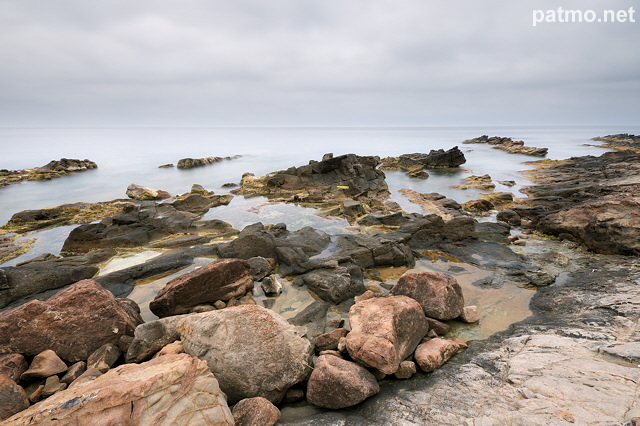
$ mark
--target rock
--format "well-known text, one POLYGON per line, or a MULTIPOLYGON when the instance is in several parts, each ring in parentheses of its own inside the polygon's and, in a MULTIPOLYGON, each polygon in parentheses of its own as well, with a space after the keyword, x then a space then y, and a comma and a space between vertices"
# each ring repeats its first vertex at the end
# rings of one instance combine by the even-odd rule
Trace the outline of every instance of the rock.
POLYGON ((354 200, 345 200, 341 206, 341 210, 344 215, 348 217, 357 218, 357 217, 365 214, 366 212, 365 208, 362 203, 354 200))
POLYGON ((361 276, 351 275, 349 269, 345 267, 339 267, 334 269, 317 269, 298 277, 297 282, 301 282, 317 295, 321 299, 336 305, 357 295, 364 292, 366 290, 361 276))
POLYGON ((202 214, 213 208, 223 205, 227 205, 233 200, 233 195, 228 194, 210 195, 204 195, 197 193, 190 193, 183 197, 178 198, 170 202, 169 205, 173 206, 176 210, 195 213, 202 214))
POLYGON ((465 306, 463 309, 462 313, 459 318, 462 322, 469 323, 475 323, 479 321, 480 319, 477 308, 477 306, 465 306))
POLYGON ((35 356, 28 369, 21 375, 21 379, 26 381, 39 378, 45 378, 67 371, 67 366, 53 350, 46 350, 35 356))
POLYGON ((41 393, 42 397, 46 398, 62 390, 66 389, 67 385, 66 383, 61 383, 58 376, 51 376, 46 379, 44 386, 41 393))
POLYGON ((65 383, 68 385, 70 384, 83 374, 86 371, 87 367, 86 363, 83 361, 79 361, 69 367, 65 375, 60 380, 61 383, 65 383))
POLYGON ((305 397, 305 393, 304 390, 295 388, 290 388, 286 393, 284 398, 283 399, 283 403, 293 403, 302 401, 305 397))
POLYGON ((87 367, 96 369, 102 373, 104 373, 110 369, 120 357, 122 353, 118 346, 111 343, 108 343, 103 345, 90 355, 87 360, 87 367))
POLYGON ((94 351, 107 342, 117 344, 122 335, 133 335, 136 326, 142 322, 140 315, 134 315, 130 308, 93 280, 84 280, 70 286, 54 295, 45 302, 34 300, 16 308, 0 312, 0 328, 13 330, 12 334, 4 333, 0 334, 0 352, 17 352, 30 356, 34 356, 48 349, 55 351, 61 358, 69 362, 84 360, 94 351), (73 336, 73 338, 62 338, 62 336, 73 336))
POLYGON ((5 374, 0 373, 0 421, 5 420, 17 413, 21 412, 29 407, 29 401, 23 388, 5 374))
POLYGON ((198 424, 233 425, 233 418, 222 393, 215 378, 208 369, 206 363, 190 356, 183 354, 160 357, 143 364, 126 364, 110 371, 94 380, 76 385, 57 393, 48 399, 16 415, 7 421, 6 425, 19 425, 28 423, 49 424, 56 422, 63 424, 164 424, 181 425, 198 424))
POLYGON ((266 296, 276 296, 282 293, 282 285, 275 274, 272 274, 264 279, 260 284, 266 296))
POLYGON ((226 303, 220 300, 219 300, 215 302, 214 302, 213 306, 217 309, 222 309, 226 307, 227 305, 226 303))
POLYGON ((465 210, 472 212, 487 212, 494 209, 494 205, 489 200, 481 199, 473 200, 463 203, 462 206, 465 210))
POLYGON ((174 164, 172 163, 168 163, 163 165, 158 166, 158 168, 170 168, 174 167, 174 164))
POLYGON ((454 319, 461 315, 464 304, 464 300, 461 288, 454 277, 447 274, 435 272, 423 272, 419 273, 406 273, 401 276, 396 285, 392 288, 391 293, 395 295, 406 295, 418 301, 422 307, 426 316, 443 321, 454 319))
POLYGON ((218 300, 227 301, 234 297, 241 297, 248 291, 253 289, 253 279, 250 273, 250 267, 246 261, 238 259, 226 259, 210 263, 191 272, 177 277, 160 290, 149 306, 152 312, 159 317, 163 317, 185 313, 195 306, 205 303, 212 303, 218 300))
POLYGON ((490 175, 486 174, 485 175, 479 176, 474 175, 464 178, 464 183, 460 185, 454 186, 455 189, 472 189, 491 190, 495 189, 495 185, 492 181, 490 175))
POLYGON ((460 166, 466 162, 464 155, 456 146, 446 151, 442 149, 436 150, 432 150, 427 154, 422 153, 404 154, 399 157, 389 157, 382 159, 381 169, 387 169, 394 170, 396 169, 414 171, 420 167, 434 168, 441 167, 447 168, 460 166))
POLYGON ((219 245, 219 253, 222 258, 231 258, 248 259, 253 257, 276 258, 277 256, 275 249, 275 240, 274 236, 258 227, 254 227, 250 228, 246 227, 241 232, 236 239, 229 243, 219 245))
POLYGON ((497 214, 496 219, 499 221, 504 222, 516 227, 521 225, 521 219, 519 215, 515 211, 510 209, 505 210, 501 211, 497 214))
POLYGON ((441 336, 445 335, 449 332, 450 328, 450 326, 449 325, 445 323, 432 318, 427 317, 427 319, 429 326, 429 330, 434 332, 438 334, 437 335, 441 336))
POLYGON ((177 330, 177 326, 184 316, 171 316, 160 320, 152 321, 138 325, 135 331, 134 338, 129 347, 125 356, 126 363, 138 363, 149 359, 164 347, 180 339, 180 335, 177 330))
POLYGON ((140 200, 154 200, 166 198, 170 196, 166 191, 157 190, 139 185, 135 184, 131 184, 127 187, 126 194, 129 198, 140 200))
POLYGON ((252 276, 255 281, 260 281, 272 272, 275 265, 274 259, 269 260, 262 257, 254 257, 247 259, 250 267, 252 276))
POLYGON ((343 328, 339 328, 327 333, 322 334, 316 338, 314 343, 316 351, 320 352, 328 350, 334 350, 338 348, 338 343, 342 337, 346 337, 349 332, 350 331, 343 328))
POLYGON ((213 195, 213 192, 211 191, 206 190, 202 185, 198 184, 193 184, 191 188, 190 193, 204 195, 204 196, 213 195))
POLYGON ((236 159, 241 157, 240 155, 236 155, 232 157, 220 157, 214 156, 215 157, 194 158, 184 158, 179 160, 177 164, 177 168, 182 169, 188 169, 212 164, 220 162, 224 160, 231 160, 236 159))
POLYGON ((407 172, 406 175, 410 177, 410 178, 419 179, 425 179, 429 178, 430 175, 425 171, 424 170, 416 169, 417 170, 412 170, 407 172))
POLYGON ((68 386, 77 386, 83 383, 90 382, 103 375, 103 373, 98 370, 94 368, 87 369, 68 386))
POLYGON ((335 410, 355 405, 378 393, 380 389, 375 377, 363 367, 352 362, 346 361, 334 356, 320 356, 317 361, 307 385, 307 401, 311 404, 324 408, 335 410))
POLYGON ((303 335, 311 341, 324 332, 327 313, 330 306, 330 304, 321 300, 315 300, 300 312, 287 321, 291 324, 300 327, 301 330, 306 330, 303 335))
POLYGON ((404 361, 400 363, 398 370, 395 373, 395 377, 399 379, 408 379, 412 377, 416 372, 416 364, 412 361, 404 361))
POLYGON ((408 245, 403 242, 393 241, 392 239, 371 237, 356 235, 343 234, 336 237, 335 242, 337 249, 335 257, 342 259, 346 257, 350 258, 352 262, 363 268, 367 268, 391 266, 413 266, 415 263, 415 259, 411 250, 408 245))
POLYGON ((280 420, 280 411, 271 402, 264 398, 260 397, 255 397, 253 398, 247 398, 240 401, 234 406, 232 412, 235 423, 236 426, 273 426, 280 420))
POLYGON ((627 197, 614 200, 598 200, 547 215, 539 220, 536 229, 543 233, 562 237, 583 243, 587 248, 597 253, 629 255, 636 256, 640 255, 640 201, 635 197, 627 197))
POLYGON ((505 186, 511 187, 516 185, 516 182, 514 181, 496 181, 499 183, 505 186))
POLYGON ((386 296, 366 300, 352 306, 349 312, 349 317, 352 330, 346 337, 346 346, 350 356, 355 360, 367 366, 375 368, 386 374, 392 374, 396 372, 400 363, 412 353, 428 331, 428 324, 421 307, 415 300, 405 296, 386 296))
POLYGON ((295 327, 290 325, 282 318, 272 311, 255 305, 244 305, 216 311, 186 316, 179 323, 177 327, 184 345, 185 352, 207 361, 210 369, 219 380, 220 386, 229 399, 230 403, 234 403, 242 399, 260 396, 274 402, 279 402, 289 387, 304 380, 309 372, 309 358, 312 351, 311 344, 299 335, 295 327), (250 366, 246 363, 251 360, 250 366))
POLYGON ((184 353, 184 347, 182 343, 183 342, 177 341, 176 342, 169 344, 165 346, 158 352, 153 357, 169 355, 173 355, 181 353, 184 353))
POLYGON ((455 342, 448 339, 434 338, 419 345, 416 349, 414 357, 421 369, 425 372, 430 372, 440 367, 460 349, 460 346, 455 342))
POLYGON ((0 375, 3 374, 9 377, 12 381, 18 382, 22 374, 28 369, 28 365, 25 359, 21 354, 15 353, 0 355, 0 375))
POLYGON ((108 250, 89 253, 83 256, 72 256, 64 258, 55 258, 45 261, 31 262, 18 266, 0 269, 7 282, 0 290, 0 308, 4 307, 17 300, 27 297, 31 297, 43 292, 60 288, 87 278, 93 277, 100 269, 94 264, 105 260, 114 255, 114 251, 108 250))
POLYGON ((75 159, 69 159, 63 158, 60 160, 53 160, 36 170, 35 172, 41 174, 60 172, 73 172, 94 169, 98 167, 96 163, 87 159, 83 160, 75 159))
POLYGON ((492 145, 494 145, 493 148, 500 149, 512 153, 536 156, 544 156, 547 154, 548 148, 526 147, 523 141, 515 141, 510 138, 493 136, 495 137, 488 137, 486 134, 480 137, 463 141, 463 144, 479 144, 486 143, 492 145))
POLYGON ((282 198, 288 202, 319 204, 324 203, 333 206, 340 206, 342 202, 348 199, 356 199, 360 202, 371 206, 386 200, 389 195, 384 173, 376 168, 380 158, 346 154, 317 162, 313 161, 308 165, 297 167, 270 173, 262 177, 257 177, 251 174, 242 175, 241 188, 232 192, 241 194, 246 196, 257 195, 282 198))
POLYGON ((485 199, 489 201, 496 206, 503 205, 507 205, 513 202, 514 198, 513 194, 509 192, 495 192, 491 193, 481 193, 481 196, 485 199))

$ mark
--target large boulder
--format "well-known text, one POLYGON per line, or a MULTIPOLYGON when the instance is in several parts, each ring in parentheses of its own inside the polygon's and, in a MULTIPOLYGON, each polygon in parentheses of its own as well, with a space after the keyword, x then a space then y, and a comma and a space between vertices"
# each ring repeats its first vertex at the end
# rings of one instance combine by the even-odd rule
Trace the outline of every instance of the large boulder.
POLYGON ((464 307, 464 299, 461 288, 456 279, 452 275, 436 272, 425 272, 413 273, 409 272, 402 275, 395 286, 392 288, 391 293, 395 295, 404 295, 412 298, 419 302, 423 309, 426 316, 443 321, 455 319, 461 315, 464 307))
POLYGON ((365 368, 359 365, 332 355, 323 355, 318 358, 313 371, 307 384, 307 401, 311 404, 321 407, 335 410, 355 405, 376 394, 381 391, 374 375, 365 368))
POLYGON ((201 304, 212 303, 218 300, 227 301, 234 297, 240 297, 253 288, 253 280, 250 267, 247 261, 239 259, 226 259, 211 263, 174 279, 161 289, 149 306, 152 312, 159 317, 163 317, 190 312, 191 308, 201 304))
POLYGON ((442 149, 436 150, 432 150, 428 153, 420 153, 404 154, 398 157, 388 157, 383 159, 380 168, 393 170, 396 169, 414 171, 424 167, 430 168, 441 167, 449 168, 453 167, 457 167, 467 162, 464 155, 457 146, 447 150, 442 149))
POLYGON ((402 361, 411 355, 421 340, 428 333, 428 323, 420 305, 415 300, 405 296, 388 296, 386 297, 376 297, 359 302, 352 306, 349 312, 349 318, 352 330, 346 337, 346 348, 353 359, 367 366, 375 368, 386 374, 394 374, 402 361))
POLYGON ((280 401, 289 387, 306 379, 310 369, 309 365, 312 348, 309 341, 301 337, 295 327, 289 324, 281 317, 272 311, 255 305, 244 305, 221 310, 185 316, 177 327, 184 345, 185 352, 206 361, 219 382, 222 389, 228 397, 231 404, 242 399, 261 396, 275 403, 280 401))
POLYGON ((540 219, 537 225, 537 229, 544 233, 568 238, 582 243, 594 252, 605 254, 640 255, 640 200, 635 197, 628 197, 615 200, 598 200, 550 214, 540 219))
POLYGON ((138 312, 132 309, 130 304, 116 298, 99 284, 92 280, 83 280, 57 293, 46 301, 33 300, 17 308, 0 312, 0 329, 13 331, 9 333, 0 333, 0 353, 20 353, 30 356, 34 356, 48 349, 55 351, 60 357, 68 362, 86 360, 89 355, 105 343, 113 343, 117 345, 122 336, 132 336, 137 325, 142 322, 138 312))
POLYGON ((206 363, 185 354, 161 356, 143 364, 125 364, 102 375, 93 380, 78 384, 56 394, 7 420, 6 425, 40 424, 107 425, 121 424, 126 425, 187 425, 196 424, 219 425, 233 425, 233 418, 216 379, 208 369, 206 363))

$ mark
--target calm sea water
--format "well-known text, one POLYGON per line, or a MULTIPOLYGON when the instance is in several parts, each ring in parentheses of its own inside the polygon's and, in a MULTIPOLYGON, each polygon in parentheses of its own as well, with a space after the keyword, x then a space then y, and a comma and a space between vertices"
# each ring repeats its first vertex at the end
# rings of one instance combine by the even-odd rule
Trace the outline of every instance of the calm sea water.
MULTIPOLYGON (((589 127, 440 127, 418 128, 53 128, 0 128, 0 168, 17 169, 41 166, 54 159, 67 158, 91 159, 99 165, 98 169, 74 174, 46 182, 24 182, 0 189, 0 223, 5 223, 14 212, 80 201, 104 201, 126 197, 125 191, 128 184, 135 183, 178 194, 187 192, 195 182, 217 193, 227 193, 220 185, 229 182, 238 182, 245 171, 258 175, 308 163, 310 159, 319 160, 324 153, 390 156, 458 146, 465 152, 467 162, 457 173, 439 173, 434 170, 428 180, 411 180, 401 172, 385 172, 394 198, 408 211, 421 211, 396 192, 406 187, 422 192, 440 192, 461 202, 478 197, 478 191, 463 191, 450 188, 471 174, 490 174, 494 180, 515 180, 519 185, 513 188, 498 186, 496 190, 516 191, 526 182, 520 171, 530 167, 520 163, 537 158, 505 153, 485 145, 461 145, 463 140, 484 134, 506 136, 524 140, 527 145, 549 147, 548 158, 557 159, 586 154, 599 155, 605 150, 587 144, 598 144, 589 138, 601 135, 625 132, 640 133, 640 127, 593 126, 589 127), (159 169, 160 164, 175 163, 183 157, 231 156, 240 154, 241 158, 191 170, 159 169)), ((206 217, 220 217, 238 227, 259 220, 269 223, 283 220, 299 227, 320 221, 311 211, 293 206, 283 209, 260 207, 264 199, 245 200, 237 196, 229 206, 212 210, 206 217)))

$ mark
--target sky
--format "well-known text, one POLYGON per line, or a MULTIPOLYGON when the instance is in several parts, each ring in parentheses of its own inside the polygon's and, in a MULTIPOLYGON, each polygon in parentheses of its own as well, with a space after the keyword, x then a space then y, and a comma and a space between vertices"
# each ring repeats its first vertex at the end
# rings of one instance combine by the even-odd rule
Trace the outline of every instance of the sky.
POLYGON ((393 0, 126 0, 22 0, 0 2, 0 126, 373 126, 638 124, 640 105, 640 3, 633 23, 533 23, 534 10, 628 10, 636 0, 393 0))

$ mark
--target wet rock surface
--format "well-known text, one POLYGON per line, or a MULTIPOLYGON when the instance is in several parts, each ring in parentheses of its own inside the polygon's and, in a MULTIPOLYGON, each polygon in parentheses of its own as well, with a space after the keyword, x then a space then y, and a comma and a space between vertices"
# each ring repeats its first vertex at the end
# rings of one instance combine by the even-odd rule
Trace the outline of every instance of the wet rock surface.
POLYGON ((432 150, 428 153, 422 153, 404 154, 398 157, 387 157, 382 160, 380 168, 390 170, 406 170, 412 172, 426 168, 448 168, 457 167, 465 163, 467 159, 457 146, 447 150, 442 149, 436 150, 432 150))
POLYGON ((98 167, 93 161, 87 159, 83 160, 62 158, 61 160, 53 160, 44 166, 30 169, 18 170, 12 170, 0 169, 0 187, 25 180, 34 181, 41 181, 48 180, 66 175, 70 173, 94 169, 98 167))

